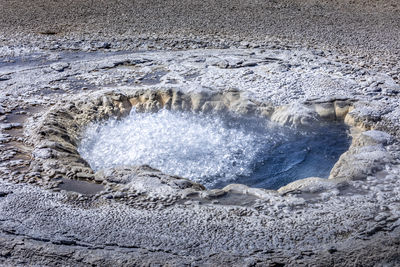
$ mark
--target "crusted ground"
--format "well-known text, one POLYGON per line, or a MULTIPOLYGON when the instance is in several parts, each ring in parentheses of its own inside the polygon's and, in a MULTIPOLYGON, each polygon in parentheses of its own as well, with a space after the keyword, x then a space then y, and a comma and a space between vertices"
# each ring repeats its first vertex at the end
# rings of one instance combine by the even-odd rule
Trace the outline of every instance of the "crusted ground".
MULTIPOLYGON (((2 149, 0 215, 3 242, 2 261, 6 264, 120 264, 154 262, 177 264, 290 264, 346 264, 354 260, 363 265, 373 264, 398 263, 399 188, 398 103, 398 86, 390 76, 374 71, 334 61, 335 55, 327 55, 300 49, 288 51, 276 48, 265 49, 194 50, 173 52, 148 52, 136 53, 94 52, 78 53, 57 51, 21 49, 17 57, 13 49, 4 50, 2 67, 2 149), (96 182, 103 182, 104 187, 95 189, 92 196, 56 189, 61 178, 93 179, 91 174, 80 168, 73 176, 53 159, 67 159, 69 147, 60 145, 62 139, 72 143, 80 141, 74 127, 90 120, 85 116, 84 107, 94 114, 124 108, 122 94, 134 95, 144 89, 165 92, 176 90, 196 95, 224 92, 239 92, 247 97, 243 111, 261 102, 271 119, 284 123, 301 122, 303 117, 318 115, 330 117, 335 103, 349 103, 353 106, 347 121, 364 130, 376 129, 364 134, 342 160, 335 175, 345 179, 346 183, 323 183, 312 179, 274 192, 255 191, 248 195, 249 189, 236 186, 223 195, 214 191, 208 194, 165 194, 161 196, 117 186, 127 170, 112 172, 96 182), (58 118, 55 114, 68 119, 67 129, 56 128, 58 118), (276 116, 269 114, 271 108, 279 111, 276 116), (377 243, 382 244, 379 253, 375 251, 377 243), (97 111, 93 110, 95 101, 99 101, 97 111), (38 140, 53 141, 42 144, 38 140), (111 104, 118 100, 123 104, 111 104), (44 164, 36 165, 38 159, 44 164), (312 112, 304 107, 312 107, 312 112)), ((148 169, 138 170, 138 178, 147 176, 168 181, 168 177, 148 169)), ((337 106, 332 116, 338 116, 346 106, 337 106)), ((185 104, 175 99, 171 106, 185 104)), ((151 94, 145 94, 140 99, 150 99, 151 94)), ((84 186, 76 183, 72 190, 84 186)), ((138 102, 131 98, 133 104, 138 102)))
MULTIPOLYGON (((0 25, 0 264, 7 266, 149 265, 154 264, 168 265, 309 266, 399 266, 400 187, 399 100, 399 7, 396 1, 220 1, 161 2, 151 1, 32 1, 28 3, 0 0, 2 11, 0 25), (68 134, 51 132, 60 128, 50 127, 40 137, 40 128, 55 113, 65 110, 62 116, 79 116, 81 107, 95 99, 117 92, 129 95, 140 89, 149 90, 178 90, 188 94, 238 91, 252 101, 282 110, 274 120, 285 121, 290 114, 307 115, 303 107, 310 107, 330 117, 330 107, 340 102, 351 103, 352 109, 347 122, 366 132, 354 141, 351 149, 340 159, 332 176, 340 179, 335 182, 323 182, 314 178, 292 184, 278 191, 261 192, 236 185, 223 194, 218 191, 201 194, 171 194, 160 196, 129 190, 118 184, 134 172, 141 180, 150 177, 155 181, 172 181, 169 177, 149 168, 116 170, 94 178, 88 172, 63 173, 49 147, 61 155, 67 151, 55 142, 47 147, 39 147, 37 140, 46 139, 46 133, 68 139, 68 134), (68 184, 68 177, 82 179, 68 184), (93 179, 102 185, 82 181, 93 179)), ((191 185, 174 179, 174 191, 191 185)))
POLYGON ((228 36, 248 39, 262 39, 266 36, 289 38, 289 40, 320 44, 344 46, 360 49, 369 49, 394 52, 398 50, 400 7, 398 1, 394 0, 387 1, 381 0, 357 1, 341 0, 330 1, 298 0, 268 1, 220 1, 216 4, 213 0, 203 1, 198 0, 184 1, 135 1, 123 0, 115 2, 82 0, 64 1, 36 0, 27 2, 1 0, 2 16, 0 20, 1 31, 9 33, 22 32, 53 34, 88 33, 92 36, 105 34, 115 38, 128 37, 134 34, 154 35, 160 37, 170 34, 202 36, 207 35, 228 36))

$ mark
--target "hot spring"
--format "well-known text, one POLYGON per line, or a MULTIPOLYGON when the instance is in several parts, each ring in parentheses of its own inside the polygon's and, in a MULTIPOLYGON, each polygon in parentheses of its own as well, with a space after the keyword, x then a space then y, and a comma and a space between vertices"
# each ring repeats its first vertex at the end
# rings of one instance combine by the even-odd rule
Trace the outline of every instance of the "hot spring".
POLYGON ((84 131, 78 151, 94 171, 119 166, 131 166, 148 165, 167 174, 183 177, 202 184, 209 189, 220 188, 232 183, 239 183, 254 187, 269 189, 277 189, 293 181, 311 176, 327 178, 333 166, 341 155, 349 148, 351 142, 346 125, 338 123, 332 123, 304 130, 280 126, 262 118, 254 117, 241 117, 228 115, 202 114, 162 109, 155 113, 141 113, 132 109, 129 115, 121 119, 112 118, 106 121, 90 124, 84 131))

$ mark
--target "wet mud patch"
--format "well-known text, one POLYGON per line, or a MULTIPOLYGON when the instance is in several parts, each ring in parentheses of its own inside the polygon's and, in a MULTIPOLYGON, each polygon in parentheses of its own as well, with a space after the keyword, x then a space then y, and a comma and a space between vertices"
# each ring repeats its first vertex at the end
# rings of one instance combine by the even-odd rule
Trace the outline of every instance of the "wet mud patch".
POLYGON ((100 184, 92 183, 84 181, 78 180, 73 180, 65 178, 61 178, 58 188, 62 190, 75 192, 78 193, 85 195, 94 195, 104 190, 104 186, 100 184))
POLYGON ((181 200, 177 202, 177 204, 192 205, 216 205, 239 206, 243 206, 248 207, 253 206, 258 198, 254 196, 249 196, 244 194, 232 193, 227 193, 222 195, 215 198, 206 198, 196 195, 198 196, 190 196, 181 200))
POLYGON ((24 182, 34 183, 36 182, 35 178, 28 177, 27 173, 30 171, 30 164, 32 157, 32 146, 26 140, 24 133, 25 124, 30 118, 43 109, 42 107, 34 106, 26 106, 24 107, 19 107, 9 110, 2 115, 2 131, 0 140, 2 152, 0 155, 0 159, 2 167, 6 166, 11 175, 7 175, 5 180, 13 181, 13 177, 18 182, 24 182))

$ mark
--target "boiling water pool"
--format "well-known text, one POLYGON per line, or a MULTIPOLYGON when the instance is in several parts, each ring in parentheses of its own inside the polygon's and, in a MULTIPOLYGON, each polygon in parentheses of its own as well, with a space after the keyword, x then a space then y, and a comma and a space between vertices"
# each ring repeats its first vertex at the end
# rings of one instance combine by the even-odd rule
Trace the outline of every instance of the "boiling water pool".
POLYGON ((348 149, 351 141, 343 124, 331 124, 304 131, 279 126, 260 118, 241 118, 161 110, 156 113, 139 113, 132 110, 130 115, 120 120, 113 119, 100 123, 91 124, 85 131, 78 150, 81 155, 95 171, 100 169, 126 165, 149 165, 167 174, 181 176, 202 184, 208 188, 220 188, 231 183, 240 183, 253 187, 276 189, 293 181, 311 176, 328 177, 331 169, 342 153, 348 149))

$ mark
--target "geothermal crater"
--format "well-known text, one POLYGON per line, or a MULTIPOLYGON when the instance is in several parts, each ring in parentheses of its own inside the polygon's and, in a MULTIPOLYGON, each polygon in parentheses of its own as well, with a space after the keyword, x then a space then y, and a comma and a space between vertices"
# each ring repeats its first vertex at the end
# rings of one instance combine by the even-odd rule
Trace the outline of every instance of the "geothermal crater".
POLYGON ((365 263, 373 253, 386 259, 385 249, 398 254, 400 170, 398 87, 390 78, 382 74, 336 61, 335 56, 310 50, 266 49, 197 50, 126 53, 101 52, 97 53, 44 51, 33 54, 28 66, 22 61, 2 65, 0 81, 5 87, 1 113, 0 214, 0 253, 4 259, 27 260, 40 264, 51 255, 57 258, 48 265, 56 265, 62 256, 64 265, 113 265, 117 262, 135 265, 160 259, 160 263, 194 265, 252 265, 259 261, 261 266, 339 264, 337 255, 351 255, 351 264, 363 258, 365 263))
MULTIPOLYGON (((103 94, 95 94, 85 100, 73 101, 66 105, 55 106, 45 117, 38 131, 39 140, 35 149, 36 163, 46 166, 59 166, 58 170, 51 170, 55 181, 65 181, 64 176, 73 179, 94 181, 131 190, 158 195, 177 194, 181 197, 207 189, 202 196, 215 193, 224 194, 230 191, 266 198, 265 192, 257 189, 293 190, 287 184, 313 176, 312 181, 330 186, 340 182, 342 178, 348 180, 358 176, 360 170, 347 174, 355 168, 348 168, 354 160, 350 151, 342 154, 350 148, 350 131, 353 136, 364 124, 356 120, 349 111, 352 107, 352 101, 342 100, 275 107, 265 102, 257 102, 238 91, 185 93, 179 90, 162 89, 158 90, 138 90, 123 92, 113 91, 103 94), (153 179, 143 176, 143 172, 153 172, 153 179), (331 178, 327 183, 321 178, 331 178)), ((369 163, 359 168, 366 170, 370 168, 369 163)), ((308 182, 301 182, 301 187, 308 182)))

